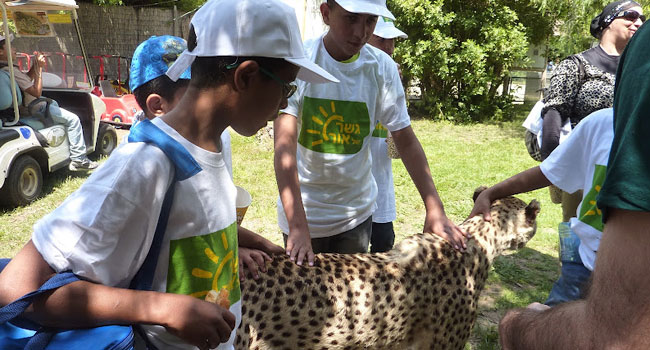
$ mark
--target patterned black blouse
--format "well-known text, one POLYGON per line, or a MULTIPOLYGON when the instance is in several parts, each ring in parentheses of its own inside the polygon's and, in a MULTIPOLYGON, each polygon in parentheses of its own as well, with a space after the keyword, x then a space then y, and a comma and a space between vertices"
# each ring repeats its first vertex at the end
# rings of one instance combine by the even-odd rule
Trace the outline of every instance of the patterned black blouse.
POLYGON ((563 121, 570 117, 574 124, 596 110, 612 107, 613 103, 615 75, 619 56, 608 56, 599 45, 576 55, 583 64, 585 74, 584 74, 582 86, 580 80, 579 68, 574 60, 570 58, 563 60, 552 73, 550 85, 544 98, 545 107, 543 113, 552 107, 560 113, 563 121), (607 60, 615 61, 612 71, 605 71, 611 69, 611 62, 601 62, 607 60))
POLYGON ((543 118, 551 117, 556 118, 559 113, 562 123, 553 124, 555 130, 546 130, 548 123, 544 123, 542 149, 542 157, 545 158, 557 145, 559 138, 559 129, 569 118, 574 126, 586 116, 597 110, 613 106, 615 75, 620 56, 609 56, 599 45, 590 49, 575 55, 583 65, 583 73, 575 60, 570 57, 562 61, 554 70, 551 77, 550 85, 546 91, 544 98, 544 108, 542 112, 543 118), (552 135, 553 140, 546 139, 548 134, 552 135))

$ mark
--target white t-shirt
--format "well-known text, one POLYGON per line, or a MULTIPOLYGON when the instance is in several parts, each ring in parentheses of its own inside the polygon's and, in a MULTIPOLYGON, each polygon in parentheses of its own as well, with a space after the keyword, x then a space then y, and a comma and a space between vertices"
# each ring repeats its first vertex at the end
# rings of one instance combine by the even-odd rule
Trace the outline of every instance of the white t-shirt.
MULTIPOLYGON (((37 249, 55 271, 69 270, 92 281, 110 286, 127 287, 145 259, 153 238, 163 200, 174 174, 172 163, 158 147, 143 143, 128 143, 120 147, 88 179, 77 191, 72 194, 54 211, 35 224, 32 238, 37 249)), ((175 195, 151 290, 190 295, 203 299, 211 289, 229 291, 230 310, 236 317, 238 326, 241 319, 240 289, 238 275, 238 248, 235 202, 236 191, 221 153, 209 152, 194 145, 181 136, 159 117, 151 122, 179 142, 189 151, 202 168, 199 173, 176 184, 175 195)), ((144 326, 145 330, 154 344, 161 349, 196 349, 168 332, 161 326, 144 326)), ((233 349, 234 330, 228 343, 220 345, 217 349, 233 349)))
MULTIPOLYGON (((232 160, 231 153, 232 155, 231 146, 231 137, 228 129, 225 129, 221 136, 221 141, 222 149, 221 153, 232 179, 232 160)), ((146 118, 145 113, 141 110, 134 115, 133 122, 131 127, 133 127, 146 118)), ((129 134, 127 134, 123 137, 122 144, 128 143, 128 138, 129 134)))
POLYGON ((372 223, 387 223, 396 220, 395 196, 394 185, 392 170, 392 159, 388 156, 387 143, 386 144, 387 131, 379 121, 373 132, 370 143, 372 159, 372 173, 378 188, 376 203, 377 208, 372 215, 372 223))
MULTIPOLYGON (((312 238, 326 237, 338 234, 354 228, 370 217, 374 210, 377 193, 377 187, 371 171, 370 136, 378 119, 391 133, 411 125, 406 106, 404 92, 395 63, 386 53, 369 45, 362 48, 357 59, 349 63, 338 62, 325 50, 322 37, 305 42, 305 51, 309 58, 340 80, 338 84, 312 84, 299 81, 297 93, 289 100, 288 106, 283 112, 298 117, 297 166, 302 198, 312 238)), ((278 199, 278 223, 283 232, 289 233, 287 220, 280 201, 278 199)))
POLYGON ((552 152, 547 159, 540 164, 541 171, 551 182, 565 192, 571 193, 583 189, 583 198, 576 212, 576 217, 570 219, 571 230, 580 238, 581 243, 579 249, 580 256, 585 267, 593 271, 596 255, 602 235, 603 226, 601 210, 596 206, 596 198, 601 188, 605 178, 610 150, 613 138, 613 108, 599 110, 586 117, 578 124, 569 137, 552 152))

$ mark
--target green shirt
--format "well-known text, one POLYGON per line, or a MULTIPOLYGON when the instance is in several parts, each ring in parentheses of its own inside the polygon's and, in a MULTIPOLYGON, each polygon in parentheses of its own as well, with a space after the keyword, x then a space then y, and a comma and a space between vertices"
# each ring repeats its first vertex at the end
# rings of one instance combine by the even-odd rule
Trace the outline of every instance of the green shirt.
POLYGON ((610 154, 605 181, 598 197, 598 205, 603 211, 603 222, 607 219, 606 208, 615 208, 629 210, 650 212, 650 59, 650 29, 643 25, 629 42, 620 60, 616 78, 614 102, 614 137, 610 154))

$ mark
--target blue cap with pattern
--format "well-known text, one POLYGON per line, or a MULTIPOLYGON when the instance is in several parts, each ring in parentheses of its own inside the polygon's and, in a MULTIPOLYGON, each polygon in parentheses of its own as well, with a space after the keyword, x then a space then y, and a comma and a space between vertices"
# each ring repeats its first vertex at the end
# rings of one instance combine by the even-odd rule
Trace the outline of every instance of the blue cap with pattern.
MULTIPOLYGON (((158 77, 166 74, 167 70, 187 47, 186 41, 181 38, 169 35, 153 36, 140 44, 135 50, 131 64, 130 71, 129 87, 132 91, 144 84, 158 77)), ((181 74, 180 79, 190 79, 191 75, 189 67, 181 74)))

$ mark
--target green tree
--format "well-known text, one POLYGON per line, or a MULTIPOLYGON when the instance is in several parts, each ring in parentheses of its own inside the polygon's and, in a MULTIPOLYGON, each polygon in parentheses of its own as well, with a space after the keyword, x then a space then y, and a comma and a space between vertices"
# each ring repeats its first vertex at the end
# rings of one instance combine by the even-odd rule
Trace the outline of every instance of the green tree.
MULTIPOLYGON (((526 61, 526 54, 532 38, 541 41, 544 35, 532 36, 533 32, 522 24, 512 5, 517 1, 499 0, 479 0, 470 2, 461 0, 388 0, 389 6, 397 18, 396 25, 408 34, 409 38, 398 43, 395 59, 402 64, 405 81, 415 81, 421 90, 422 99, 412 104, 418 112, 436 119, 443 119, 463 122, 506 119, 510 117, 511 97, 501 95, 498 88, 509 75, 510 69, 526 61)), ((532 7, 520 5, 520 12, 528 14, 534 12, 532 7)))
POLYGON ((191 12, 197 9, 207 1, 205 0, 76 0, 79 2, 88 2, 103 6, 136 6, 134 7, 143 6, 168 7, 178 6, 177 7, 180 11, 191 12))

